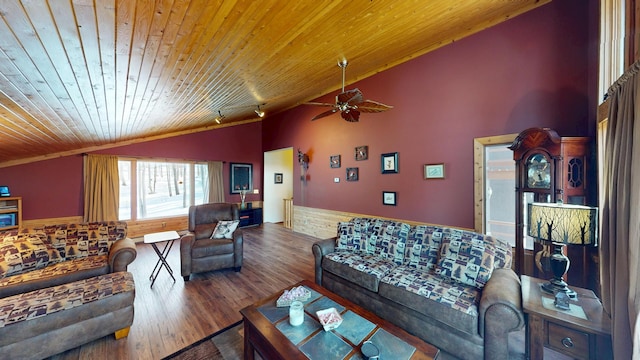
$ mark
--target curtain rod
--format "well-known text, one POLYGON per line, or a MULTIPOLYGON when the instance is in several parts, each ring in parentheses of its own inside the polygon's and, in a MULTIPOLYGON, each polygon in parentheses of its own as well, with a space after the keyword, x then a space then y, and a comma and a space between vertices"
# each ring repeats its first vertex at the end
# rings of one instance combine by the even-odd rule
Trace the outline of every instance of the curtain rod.
MULTIPOLYGON (((203 162, 216 161, 226 163, 226 161, 220 160, 205 160, 183 159, 176 158, 156 157, 131 156, 130 156, 116 155, 120 158, 127 159, 143 160, 156 161, 172 161, 195 162, 203 162)), ((82 153, 81 156, 94 155, 112 155, 110 154, 96 154, 82 153)))

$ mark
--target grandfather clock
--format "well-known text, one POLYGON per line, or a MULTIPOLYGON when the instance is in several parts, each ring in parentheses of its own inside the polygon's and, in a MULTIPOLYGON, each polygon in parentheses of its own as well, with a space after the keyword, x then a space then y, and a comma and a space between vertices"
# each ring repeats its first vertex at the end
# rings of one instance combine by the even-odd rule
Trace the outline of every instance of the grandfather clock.
MULTIPOLYGON (((520 133, 509 148, 513 150, 516 167, 516 230, 515 269, 517 273, 543 278, 550 277, 551 273, 546 264, 548 263, 549 245, 536 243, 533 238, 526 236, 527 204, 533 202, 556 202, 560 200, 568 204, 592 205, 593 200, 589 188, 589 182, 591 167, 589 154, 591 143, 589 137, 560 137, 554 130, 547 128, 530 128, 520 133)), ((568 255, 572 262, 568 275, 570 284, 585 287, 591 282, 587 277, 591 254, 589 249, 580 247, 567 247, 568 255)))

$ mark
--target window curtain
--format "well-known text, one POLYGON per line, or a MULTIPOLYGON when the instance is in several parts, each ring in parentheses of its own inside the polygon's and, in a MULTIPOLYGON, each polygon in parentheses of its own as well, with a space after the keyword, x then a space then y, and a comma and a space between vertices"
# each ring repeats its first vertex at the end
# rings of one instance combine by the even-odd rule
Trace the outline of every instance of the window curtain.
POLYGON ((118 157, 113 155, 84 155, 84 221, 88 222, 99 221, 117 221, 119 209, 119 184, 118 157))
POLYGON ((212 161, 208 162, 208 166, 209 186, 208 185, 209 194, 208 199, 210 203, 220 203, 225 202, 224 183, 223 168, 224 170, 223 162, 219 161, 212 161))
POLYGON ((615 359, 631 359, 640 360, 640 325, 638 317, 640 310, 640 137, 640 63, 636 63, 611 86, 607 94, 610 104, 604 155, 604 161, 601 211, 601 239, 600 246, 602 299, 605 310, 612 316, 612 339, 615 359))

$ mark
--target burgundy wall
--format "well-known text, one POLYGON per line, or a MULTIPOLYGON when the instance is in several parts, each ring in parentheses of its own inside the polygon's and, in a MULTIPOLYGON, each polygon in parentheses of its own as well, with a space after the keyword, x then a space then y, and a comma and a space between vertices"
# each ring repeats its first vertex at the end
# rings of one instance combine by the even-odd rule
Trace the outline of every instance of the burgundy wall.
MULTIPOLYGON (((225 161, 225 189, 229 189, 229 162, 253 163, 254 188, 262 189, 262 166, 263 160, 261 138, 261 122, 230 127, 130 145, 95 152, 99 153, 128 156, 151 157, 205 161, 210 160, 225 161)), ((9 186, 13 196, 23 196, 23 220, 83 215, 82 166, 82 155, 75 155, 5 168, 0 168, 0 182, 9 186)), ((226 190, 226 201, 240 202, 239 195, 232 195, 226 190)), ((259 195, 247 194, 247 201, 261 200, 262 190, 259 195)))
MULTIPOLYGON (((562 136, 579 136, 592 135, 595 127, 594 111, 596 104, 594 63, 597 56, 588 34, 593 34, 595 0, 587 6, 580 0, 562 0, 553 2, 501 24, 349 86, 361 88, 366 98, 395 106, 392 110, 378 114, 363 114, 359 123, 347 123, 336 115, 312 122, 310 118, 326 109, 304 105, 263 121, 263 143, 265 151, 291 146, 309 154, 311 158, 306 186, 297 181, 294 185, 294 202, 298 205, 473 228, 473 138, 514 133, 530 127, 552 127, 562 136), (399 152, 399 174, 381 174, 380 154, 399 152), (445 163, 445 180, 423 180, 423 165, 428 163, 445 163), (382 191, 397 191, 398 205, 382 206, 382 191), (361 145, 369 145, 369 160, 354 161, 354 148, 361 145), (359 167, 360 181, 345 182, 346 167, 359 167), (342 155, 342 168, 334 169, 329 168, 329 156, 342 155), (340 177, 340 183, 333 183, 334 177, 340 177)), ((319 100, 333 102, 335 92, 319 100)), ((296 165, 293 178, 299 178, 300 169, 296 165)))

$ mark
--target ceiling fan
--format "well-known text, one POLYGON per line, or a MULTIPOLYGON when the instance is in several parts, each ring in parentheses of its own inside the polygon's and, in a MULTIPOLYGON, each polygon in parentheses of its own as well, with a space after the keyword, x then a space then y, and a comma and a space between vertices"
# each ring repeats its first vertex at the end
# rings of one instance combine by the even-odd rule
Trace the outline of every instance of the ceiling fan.
POLYGON ((338 62, 338 66, 342 69, 342 92, 336 95, 336 104, 312 102, 306 103, 307 105, 311 105, 332 107, 332 109, 319 114, 312 118, 313 121, 333 114, 339 111, 343 119, 349 122, 358 122, 361 112, 370 113, 382 112, 392 108, 393 107, 371 100, 364 100, 361 92, 358 88, 345 91, 345 72, 347 64, 347 59, 338 62))

